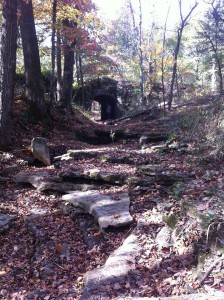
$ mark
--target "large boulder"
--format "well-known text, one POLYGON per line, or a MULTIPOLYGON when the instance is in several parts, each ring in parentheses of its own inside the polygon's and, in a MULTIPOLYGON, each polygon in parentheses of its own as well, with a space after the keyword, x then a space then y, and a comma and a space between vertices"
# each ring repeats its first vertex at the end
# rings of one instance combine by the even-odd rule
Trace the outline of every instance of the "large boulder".
POLYGON ((79 207, 85 211, 85 212, 93 215, 95 219, 98 223, 101 229, 105 229, 109 227, 118 227, 127 225, 132 222, 132 217, 129 212, 130 199, 127 193, 120 193, 113 196, 110 196, 102 194, 98 191, 88 191, 84 192, 76 192, 66 195, 62 196, 62 199, 74 205, 74 207, 79 207))
POLYGON ((47 143, 47 139, 42 137, 37 137, 33 139, 31 143, 31 147, 34 158, 42 162, 47 166, 49 166, 51 163, 50 158, 50 154, 49 149, 47 143))

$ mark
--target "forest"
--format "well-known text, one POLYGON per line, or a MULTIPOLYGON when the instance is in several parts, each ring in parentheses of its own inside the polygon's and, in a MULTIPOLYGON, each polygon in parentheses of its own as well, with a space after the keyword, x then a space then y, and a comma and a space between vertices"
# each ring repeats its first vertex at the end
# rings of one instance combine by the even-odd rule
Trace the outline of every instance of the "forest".
POLYGON ((224 300, 224 106, 223 102, 224 4, 223 0, 121 0, 117 11, 118 1, 86 0, 0 0, 0 237, 0 300, 132 300, 224 300))

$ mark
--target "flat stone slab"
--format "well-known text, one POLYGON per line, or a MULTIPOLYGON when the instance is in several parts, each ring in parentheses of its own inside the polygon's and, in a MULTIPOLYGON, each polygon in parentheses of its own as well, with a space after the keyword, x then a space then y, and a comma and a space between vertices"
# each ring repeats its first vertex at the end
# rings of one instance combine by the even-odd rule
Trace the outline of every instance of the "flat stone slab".
POLYGON ((125 183, 126 177, 123 175, 107 172, 102 172, 97 169, 91 169, 83 172, 77 171, 62 171, 57 174, 59 175, 51 175, 47 171, 33 172, 28 173, 26 172, 20 172, 14 176, 13 181, 19 183, 29 183, 33 185, 39 192, 50 190, 58 191, 64 193, 69 193, 73 191, 82 191, 95 190, 99 189, 102 184, 109 185, 107 184, 121 185, 125 183))
POLYGON ((107 285, 119 283, 121 279, 128 275, 128 272, 132 270, 132 266, 135 262, 135 257, 141 252, 141 247, 138 241, 138 237, 134 231, 124 242, 121 246, 110 255, 106 262, 104 266, 87 272, 85 276, 85 285, 82 296, 81 296, 80 300, 87 300, 98 299, 97 296, 102 294, 107 291, 105 290, 107 285))
POLYGON ((135 161, 131 158, 128 156, 122 155, 124 156, 118 157, 112 155, 104 154, 106 155, 101 155, 100 158, 103 162, 107 162, 115 164, 135 164, 135 161))
MULTIPOLYGON (((121 283, 127 282, 131 272, 136 269, 135 265, 136 259, 144 250, 142 247, 141 241, 139 238, 139 230, 143 227, 148 226, 148 221, 143 219, 138 221, 138 225, 132 232, 130 236, 126 238, 122 245, 110 255, 105 264, 101 267, 88 271, 85 275, 85 284, 82 295, 80 300, 92 300, 111 299, 112 290, 116 288, 121 283)), ((154 297, 124 296, 120 294, 116 299, 119 300, 133 300, 131 299, 140 300, 220 300, 224 299, 224 293, 220 291, 211 290, 205 293, 197 293, 197 290, 192 294, 185 295, 187 294, 177 296, 175 295, 167 297, 154 297)))
POLYGON ((127 178, 124 174, 120 174, 109 172, 103 172, 98 169, 88 169, 83 171, 75 170, 62 171, 58 173, 58 176, 63 180, 70 181, 74 181, 78 179, 85 179, 98 182, 109 184, 122 185, 126 182, 127 178))
POLYGON ((103 229, 110 227, 118 227, 127 225, 131 223, 133 219, 129 212, 130 201, 129 197, 127 193, 123 193, 117 194, 113 198, 113 196, 104 195, 97 191, 87 191, 85 192, 74 192, 70 194, 62 196, 62 199, 74 205, 74 207, 80 207, 86 212, 93 215, 95 219, 98 223, 100 228, 103 229))
POLYGON ((4 232, 10 228, 14 223, 17 218, 15 215, 11 215, 5 214, 0 213, 0 233, 4 232))
POLYGON ((19 183, 28 183, 32 184, 35 188, 39 189, 42 183, 46 181, 49 175, 49 173, 44 171, 42 172, 36 172, 32 173, 20 172, 14 176, 13 181, 19 183))

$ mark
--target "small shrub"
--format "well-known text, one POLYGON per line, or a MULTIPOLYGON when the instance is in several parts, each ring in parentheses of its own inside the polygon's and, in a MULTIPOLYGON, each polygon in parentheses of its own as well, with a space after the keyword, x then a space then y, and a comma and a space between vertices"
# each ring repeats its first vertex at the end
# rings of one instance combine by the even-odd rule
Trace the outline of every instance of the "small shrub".
POLYGON ((186 186, 185 184, 180 182, 181 183, 177 183, 172 186, 171 191, 172 194, 175 200, 179 201, 184 190, 185 190, 186 186))

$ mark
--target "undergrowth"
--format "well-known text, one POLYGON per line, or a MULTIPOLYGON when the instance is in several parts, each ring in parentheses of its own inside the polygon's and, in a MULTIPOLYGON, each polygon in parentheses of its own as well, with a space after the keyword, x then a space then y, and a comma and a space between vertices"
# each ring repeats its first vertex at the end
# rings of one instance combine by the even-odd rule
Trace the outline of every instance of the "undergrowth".
POLYGON ((86 109, 79 105, 75 104, 73 104, 73 107, 81 113, 86 117, 89 119, 90 119, 94 116, 93 115, 91 111, 86 109))
POLYGON ((177 140, 184 141, 189 143, 193 143, 196 149, 200 152, 198 153, 207 152, 208 156, 218 160, 224 157, 224 152, 224 96, 218 96, 206 105, 201 107, 195 107, 189 111, 187 110, 174 117, 170 125, 170 136, 175 136, 177 140))

